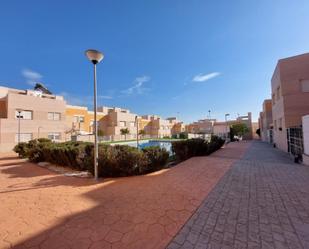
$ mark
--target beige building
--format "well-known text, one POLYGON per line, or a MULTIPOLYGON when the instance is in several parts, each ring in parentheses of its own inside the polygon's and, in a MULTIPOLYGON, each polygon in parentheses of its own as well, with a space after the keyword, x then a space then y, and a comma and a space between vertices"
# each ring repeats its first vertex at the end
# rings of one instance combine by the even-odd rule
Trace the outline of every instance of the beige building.
POLYGON ((61 95, 60 96, 45 94, 39 91, 27 90, 20 90, 4 87, 0 87, 0 152, 10 151, 16 145, 18 141, 25 142, 35 138, 42 137, 49 138, 55 141, 62 141, 66 138, 64 133, 66 125, 65 120, 65 113, 66 103, 61 95))
POLYGON ((111 108, 107 107, 99 107, 97 111, 107 115, 99 121, 99 129, 102 130, 105 136, 110 136, 112 140, 135 139, 138 132, 137 129, 137 121, 138 115, 130 112, 129 110, 116 107, 111 108), (124 129, 128 129, 128 134, 124 135, 122 133, 124 129))
POLYGON ((213 132, 213 127, 216 121, 216 119, 203 119, 201 120, 196 121, 198 122, 194 122, 186 126, 186 130, 188 133, 199 134, 212 134, 213 132))
POLYGON ((145 125, 145 133, 151 137, 157 138, 170 137, 172 136, 172 129, 175 124, 175 120, 173 119, 164 119, 158 116, 154 115, 144 115, 143 114, 142 119, 147 122, 148 122, 146 127, 145 125))
MULTIPOLYGON (((230 126, 231 126, 235 124, 241 123, 245 124, 248 128, 249 132, 242 137, 245 139, 251 139, 255 136, 252 134, 256 131, 253 129, 251 113, 250 111, 247 116, 240 116, 235 120, 229 120, 225 122, 221 122, 216 120, 217 119, 205 119, 194 122, 186 126, 186 130, 188 133, 195 134, 213 134, 219 136, 223 138, 228 138, 229 136, 230 130, 230 126)), ((256 127, 258 126, 256 123, 256 127)))
POLYGON ((272 103, 271 99, 265 99, 263 103, 263 108, 262 112, 260 112, 259 122, 259 126, 260 130, 261 140, 266 142, 273 143, 273 130, 272 109, 272 103))
MULTIPOLYGON (((18 141, 27 141, 37 138, 49 138, 55 141, 67 141, 74 139, 85 141, 93 141, 94 112, 83 106, 79 106, 67 105, 63 97, 49 94, 45 94, 40 91, 26 90, 20 90, 3 87, 0 87, 0 151, 9 151, 16 145, 18 141), (18 127, 20 123, 20 133, 18 127)), ((115 107, 111 108, 102 106, 97 109, 98 129, 100 140, 116 140, 135 139, 138 133, 149 138, 157 138, 170 137, 185 131, 185 125, 174 117, 164 119, 154 115, 146 115, 141 117, 125 109, 115 107), (122 134, 124 129, 128 131, 127 135, 122 134)))
POLYGON ((271 81, 272 97, 272 111, 274 131, 273 136, 274 144, 282 150, 295 154, 299 154, 302 144, 302 127, 301 129, 302 121, 302 117, 309 114, 309 53, 300 55, 279 60, 276 67, 271 81))

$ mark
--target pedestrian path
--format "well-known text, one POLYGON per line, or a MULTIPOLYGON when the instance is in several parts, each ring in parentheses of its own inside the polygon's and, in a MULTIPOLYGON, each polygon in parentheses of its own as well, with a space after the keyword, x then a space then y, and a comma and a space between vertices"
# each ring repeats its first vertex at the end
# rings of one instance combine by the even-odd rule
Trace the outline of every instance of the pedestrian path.
POLYGON ((181 163, 174 167, 143 176, 106 179, 97 182, 92 179, 85 179, 63 176, 49 171, 34 164, 10 156, 0 155, 0 248, 59 249, 98 249, 111 248, 140 249, 164 249, 183 225, 192 215, 210 192, 235 161, 242 157, 250 143, 243 143, 233 143, 207 157, 195 157, 181 163))
POLYGON ((291 249, 309 249, 309 167, 293 163, 287 154, 279 151, 265 143, 257 141, 252 143, 242 158, 236 161, 202 203, 199 208, 183 227, 169 244, 168 249, 184 248, 188 249, 195 248, 205 249, 256 248, 269 249, 273 248, 280 249, 290 248, 291 249))

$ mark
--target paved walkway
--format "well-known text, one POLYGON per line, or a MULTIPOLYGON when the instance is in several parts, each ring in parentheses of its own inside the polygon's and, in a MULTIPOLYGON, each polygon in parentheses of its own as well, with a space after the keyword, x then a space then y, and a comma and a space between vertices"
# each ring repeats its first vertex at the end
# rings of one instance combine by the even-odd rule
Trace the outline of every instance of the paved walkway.
MULTIPOLYGON (((168 170, 164 170, 144 176, 110 179, 98 183, 90 179, 80 179, 58 175, 35 165, 13 157, 0 156, 0 248, 35 248, 46 249, 89 248, 93 249, 114 248, 144 249, 151 248, 165 248, 183 225, 192 215, 213 188, 234 162, 241 158, 250 143, 234 143, 208 157, 199 157, 190 159, 168 170)), ((299 176, 299 183, 303 182, 299 176)), ((245 167, 243 175, 247 172, 245 167)), ((304 209, 301 214, 306 214, 304 209)))
POLYGON ((219 248, 225 249, 232 248, 238 249, 247 248, 270 248, 283 249, 287 248, 294 249, 302 248, 309 249, 309 167, 293 164, 286 154, 274 149, 269 145, 261 142, 253 142, 243 158, 235 163, 220 181, 198 209, 173 240, 168 247, 169 249, 186 248, 214 249, 219 248))

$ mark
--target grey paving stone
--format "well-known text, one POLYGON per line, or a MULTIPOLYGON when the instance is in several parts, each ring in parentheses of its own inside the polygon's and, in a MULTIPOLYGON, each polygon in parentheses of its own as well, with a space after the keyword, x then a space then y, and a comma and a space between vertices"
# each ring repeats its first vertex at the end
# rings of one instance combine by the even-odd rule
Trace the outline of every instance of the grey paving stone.
POLYGON ((300 248, 304 249, 309 248, 309 167, 294 164, 288 155, 263 142, 255 141, 246 152, 242 159, 238 160, 221 179, 196 212, 172 241, 169 248, 235 248, 239 249, 246 248, 291 248, 295 249, 300 248))

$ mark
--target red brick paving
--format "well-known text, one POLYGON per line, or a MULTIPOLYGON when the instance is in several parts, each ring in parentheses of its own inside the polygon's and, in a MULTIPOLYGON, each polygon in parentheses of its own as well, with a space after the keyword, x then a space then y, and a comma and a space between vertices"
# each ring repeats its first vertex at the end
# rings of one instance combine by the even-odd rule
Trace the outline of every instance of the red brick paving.
POLYGON ((220 179, 230 167, 234 161, 242 157, 249 143, 244 142, 231 144, 210 156, 192 158, 168 170, 162 170, 149 175, 114 179, 107 179, 98 183, 91 179, 85 179, 69 177, 58 175, 38 166, 13 157, 1 156, 0 162, 0 248, 58 248, 72 248, 76 249, 83 248, 144 248, 165 248, 169 242, 193 213, 220 179))

